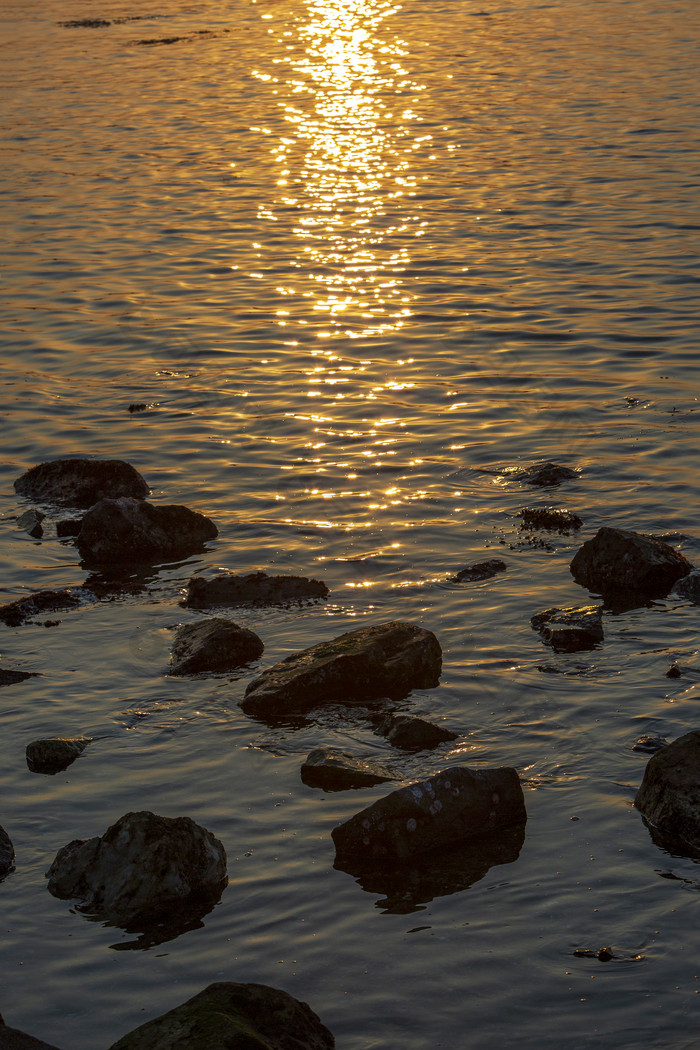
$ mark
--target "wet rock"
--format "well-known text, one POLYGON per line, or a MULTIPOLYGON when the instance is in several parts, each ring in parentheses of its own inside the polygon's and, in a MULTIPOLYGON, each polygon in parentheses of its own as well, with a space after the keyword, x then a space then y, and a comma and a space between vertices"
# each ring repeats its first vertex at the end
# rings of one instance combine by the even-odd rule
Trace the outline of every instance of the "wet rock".
POLYGON ((692 566, 683 555, 662 541, 652 536, 615 528, 604 527, 580 548, 571 563, 570 570, 576 582, 592 591, 605 595, 617 592, 628 592, 649 598, 666 596, 677 580, 691 572, 692 566))
POLYGON ((57 460, 40 464, 32 468, 13 483, 18 495, 41 501, 86 508, 105 498, 116 499, 123 497, 142 499, 148 495, 150 490, 142 476, 128 463, 118 460, 93 460, 79 458, 57 460))
POLYGON ((226 672, 258 659, 264 650, 263 642, 255 633, 223 618, 213 618, 184 625, 179 628, 172 649, 170 675, 226 672))
POLYGON ((655 736, 645 734, 640 737, 631 748, 634 751, 653 754, 660 750, 668 745, 668 741, 665 737, 655 736))
POLYGON ((544 640, 557 652, 574 652, 590 650, 603 641, 602 606, 584 606, 575 608, 551 608, 535 615, 531 618, 532 627, 539 631, 544 640))
POLYGON ((2 826, 0 826, 0 880, 8 874, 14 869, 15 852, 10 837, 2 826))
POLYGON ((332 835, 338 858, 350 856, 369 862, 384 859, 399 861, 414 855, 441 849, 468 839, 487 834, 511 824, 526 822, 526 813, 523 793, 516 770, 508 767, 472 771, 469 767, 452 767, 424 781, 397 790, 376 802, 333 830, 332 835))
POLYGON ((21 682, 31 677, 39 676, 34 672, 26 672, 0 668, 0 687, 7 686, 21 682))
POLYGON ((74 518, 72 519, 65 519, 61 520, 56 523, 56 533, 58 538, 65 538, 74 537, 78 535, 82 526, 83 518, 74 518))
POLYGON ((301 780, 310 787, 317 787, 327 791, 337 791, 360 788, 396 779, 392 773, 378 764, 361 759, 342 751, 327 747, 312 750, 301 767, 301 780))
POLYGON ((58 898, 82 900, 81 910, 96 914, 117 925, 127 928, 147 927, 174 912, 184 918, 189 908, 209 910, 222 893, 226 878, 226 856, 223 845, 208 831, 185 817, 167 818, 144 811, 125 814, 100 837, 70 842, 59 851, 47 873, 49 891, 58 898))
POLYGON ((578 476, 576 471, 570 468, 550 462, 545 462, 532 465, 519 471, 515 475, 516 480, 541 487, 548 487, 558 485, 563 481, 573 479, 578 476))
POLYGON ((418 717, 403 714, 389 716, 379 724, 376 731, 387 738, 393 746, 409 751, 430 750, 438 747, 441 743, 457 739, 459 734, 418 717))
POLYGON ((489 559, 489 560, 469 566, 461 570, 452 578, 450 582, 468 582, 477 581, 489 578, 503 571, 507 568, 506 563, 498 559, 489 559))
POLYGON ((149 563, 186 557, 202 549, 205 543, 218 535, 218 530, 209 518, 184 506, 172 505, 154 505, 143 500, 123 497, 118 499, 104 499, 92 506, 85 516, 76 544, 84 562, 89 565, 121 563, 149 563))
POLYGON ((590 949, 575 949, 572 954, 577 957, 594 958, 598 959, 600 961, 609 961, 616 958, 611 947, 604 947, 596 950, 590 949))
POLYGON ((10 626, 18 626, 28 621, 33 617, 46 612, 74 608, 81 604, 80 593, 67 588, 56 590, 43 590, 0 606, 0 621, 10 626))
POLYGON ((57 23, 60 26, 66 28, 101 28, 111 26, 111 21, 100 18, 83 18, 85 19, 70 20, 57 23))
POLYGON ((647 764, 642 782, 636 796, 634 804, 646 819, 655 840, 665 848, 690 856, 700 856, 700 730, 687 733, 655 753, 647 764))
POLYGON ((29 770, 33 772, 52 775, 62 771, 72 764, 92 741, 90 737, 74 737, 72 738, 43 738, 32 741, 26 748, 26 759, 29 770))
POLYGON ((218 1048, 230 1050, 333 1050, 335 1043, 333 1036, 307 1004, 294 998, 286 992, 262 985, 227 982, 220 982, 211 985, 183 1004, 136 1029, 111 1046, 110 1050, 211 1050, 218 1048))
POLYGON ((41 523, 45 519, 46 515, 34 508, 27 510, 18 517, 16 523, 18 528, 26 532, 35 539, 40 539, 43 535, 43 527, 41 523))
POLYGON ((666 672, 666 677, 671 678, 677 678, 681 677, 681 671, 680 667, 677 662, 673 662, 669 667, 666 672))
POLYGON ((567 510, 551 507, 522 508, 517 515, 523 520, 522 528, 531 528, 566 533, 582 528, 583 520, 577 515, 567 510))
POLYGON ((434 633, 412 624, 395 621, 353 631, 295 654, 268 669, 249 685, 241 705, 248 714, 263 718, 276 718, 299 714, 323 703, 365 701, 386 696, 399 700, 418 688, 433 688, 438 684, 441 667, 441 649, 434 633))
POLYGON ((270 576, 263 572, 255 572, 244 575, 221 574, 210 580, 200 577, 190 578, 184 603, 187 607, 204 608, 219 605, 233 606, 247 603, 278 604, 308 598, 324 598, 330 593, 323 581, 293 576, 270 576))
POLYGON ((0 1016, 0 1050, 59 1050, 54 1044, 49 1044, 41 1040, 16 1029, 6 1025, 0 1016))
POLYGON ((688 599, 695 604, 700 604, 700 570, 693 570, 678 580, 674 585, 672 589, 673 593, 688 599))

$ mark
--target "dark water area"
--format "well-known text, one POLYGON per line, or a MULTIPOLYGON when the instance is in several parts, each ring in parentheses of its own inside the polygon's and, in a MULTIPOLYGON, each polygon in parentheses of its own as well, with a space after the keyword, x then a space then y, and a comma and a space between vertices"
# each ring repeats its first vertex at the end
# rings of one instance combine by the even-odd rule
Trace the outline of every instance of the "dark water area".
POLYGON ((700 1013, 700 874, 697 863, 656 846, 633 803, 648 756, 631 748, 643 733, 673 738, 697 727, 699 607, 675 595, 604 615, 605 640, 589 653, 555 654, 529 624, 537 611, 590 601, 568 570, 573 553, 604 524, 662 535, 700 565, 697 467, 700 450, 698 327, 699 12, 692 0, 480 4, 459 0, 310 0, 172 3, 145 12, 124 0, 29 0, 0 10, 3 244, 0 507, 0 601, 86 582, 75 547, 56 538, 51 515, 41 541, 18 529, 14 479, 37 462, 70 455, 124 457, 146 477, 157 503, 183 503, 212 517, 220 531, 203 554, 147 572, 141 593, 58 613, 59 625, 0 626, 1 666, 40 674, 2 690, 1 822, 16 846, 16 870, 1 883, 4 1020, 67 1050, 99 1050, 218 979, 273 984, 310 1003, 344 1050, 559 1046, 564 1038, 580 1048, 686 1047, 700 1013), (311 749, 326 744, 382 761, 405 784, 456 764, 516 767, 529 811, 523 842, 423 860, 404 881, 356 877, 335 867, 331 829, 387 791, 385 786, 329 794, 301 783, 299 767, 311 749), (191 929, 151 946, 47 893, 45 873, 61 845, 97 834, 134 809, 194 818, 225 843, 230 881, 218 905, 191 929), (402 708, 460 732, 457 741, 415 754, 393 749, 357 712, 321 708, 301 727, 262 724, 238 707, 250 679, 282 657, 353 628, 396 619, 433 630, 444 649, 440 685, 412 693, 402 708), (203 615, 178 604, 189 577, 221 569, 306 574, 326 581, 330 598, 294 607, 241 608, 232 617, 264 639, 262 660, 236 674, 180 679, 167 674, 173 627, 203 615), (95 740, 70 769, 49 778, 27 770, 24 750, 30 739, 82 734, 95 740), (521 528, 521 508, 552 505, 578 513, 582 530, 563 534, 521 528), (516 479, 517 469, 545 459, 573 467, 576 478, 542 491, 516 479), (458 569, 497 556, 508 568, 490 580, 452 583, 458 569), (573 954, 610 946, 613 959, 573 954))

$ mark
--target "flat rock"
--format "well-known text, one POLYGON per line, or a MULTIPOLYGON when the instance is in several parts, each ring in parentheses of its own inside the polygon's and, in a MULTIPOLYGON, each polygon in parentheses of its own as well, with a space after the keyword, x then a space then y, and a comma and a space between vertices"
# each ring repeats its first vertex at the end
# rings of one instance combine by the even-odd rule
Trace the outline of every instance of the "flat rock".
POLYGON ((392 773, 378 764, 361 759, 342 751, 327 747, 321 747, 310 752, 301 768, 301 779, 307 786, 320 788, 327 791, 337 791, 364 787, 396 779, 392 773))
POLYGON ((43 527, 41 523, 45 519, 46 515, 34 508, 30 508, 19 516, 16 521, 17 527, 36 539, 43 537, 43 527))
POLYGON ((399 620, 352 631, 293 655, 266 670, 249 685, 241 705, 248 714, 264 718, 276 718, 297 715, 321 704, 332 702, 360 702, 387 696, 397 700, 407 696, 413 689, 434 687, 438 684, 441 667, 441 648, 433 632, 399 620))
POLYGON ((68 588, 53 590, 43 590, 0 606, 0 621, 10 626, 18 626, 40 614, 73 608, 81 604, 82 594, 68 588))
POLYGON ((539 631, 542 637, 556 652, 574 652, 590 650, 604 640, 602 621, 602 606, 583 606, 572 608, 551 608, 535 615, 531 618, 532 627, 539 631))
POLYGON ((218 535, 218 530, 209 518, 184 506, 174 505, 155 505, 142 500, 124 497, 117 499, 104 499, 92 506, 85 516, 76 543, 81 556, 87 564, 142 563, 186 557, 202 549, 205 543, 218 535))
POLYGON ((503 571, 507 568, 506 563, 499 559, 490 559, 485 561, 468 566, 461 570, 452 578, 450 582, 472 582, 490 578, 503 571))
POLYGON ((274 604, 326 597, 329 593, 328 587, 321 581, 304 577, 276 575, 272 577, 261 571, 243 575, 221 574, 210 580, 200 577, 190 578, 184 603, 187 607, 204 608, 220 605, 232 606, 250 603, 257 604, 274 604))
POLYGON ((21 1031, 6 1025, 0 1017, 0 1050, 59 1050, 54 1044, 49 1044, 40 1039, 36 1038, 21 1031))
POLYGON ((32 741, 26 748, 26 759, 29 770, 33 772, 52 775, 62 771, 72 764, 92 741, 90 737, 73 737, 71 738, 42 738, 32 741))
POLYGON ((5 877, 8 873, 14 869, 15 850, 9 836, 3 827, 0 825, 0 879, 5 877))
POLYGON ((213 834, 186 817, 168 818, 142 811, 125 814, 100 837, 70 842, 59 851, 47 873, 49 891, 58 898, 82 900, 81 910, 98 915, 124 928, 147 926, 175 912, 183 917, 188 908, 209 910, 222 893, 226 879, 226 854, 222 844, 213 834))
POLYGON ((673 593, 688 599, 694 604, 700 604, 700 570, 694 570, 676 581, 672 589, 673 593))
POLYGON ((350 856, 372 862, 382 859, 401 861, 414 855, 444 848, 526 820, 524 798, 517 771, 509 767, 475 770, 463 766, 449 768, 424 781, 397 790, 376 802, 333 830, 332 835, 338 858, 350 856))
POLYGON ((577 478, 577 472, 565 466, 549 462, 538 463, 522 469, 515 474, 516 480, 540 487, 548 487, 559 485, 562 481, 577 478))
POLYGON ((531 507, 521 509, 517 516, 522 519, 522 528, 527 528, 567 533, 581 528, 584 522, 578 515, 563 509, 551 507, 531 507))
POLYGON ((105 498, 116 499, 122 497, 144 499, 149 493, 149 487, 141 475, 129 464, 120 460, 95 460, 78 458, 57 460, 40 464, 32 468, 14 482, 15 491, 22 496, 41 501, 86 508, 105 498))
POLYGON ((187 624, 178 628, 171 654, 170 675, 179 675, 224 672, 232 670, 258 659, 263 654, 264 644, 257 634, 226 619, 213 618, 187 624))
POLYGON ((37 672, 27 672, 0 668, 0 687, 19 683, 29 678, 38 676, 37 672))
POLYGON ((650 598, 666 596, 676 581, 691 572, 692 566, 683 555, 661 540, 649 535, 603 526, 592 539, 583 544, 571 562, 570 569, 576 582, 592 591, 604 595, 619 592, 629 592, 650 598))
POLYGON ((108 1050, 225 1050, 333 1050, 335 1043, 333 1036, 307 1004, 294 998, 286 992, 263 985, 248 983, 219 982, 211 985, 186 1002, 165 1014, 141 1026, 114 1043, 108 1050))
POLYGON ((700 730, 694 730, 684 735, 656 752, 647 764, 642 782, 636 796, 634 804, 640 811, 663 844, 672 843, 674 851, 693 856, 700 856, 700 730))
POLYGON ((393 746, 410 751, 431 750, 437 747, 443 742, 452 741, 458 738, 459 734, 418 717, 405 714, 398 714, 389 716, 379 723, 376 731, 387 738, 393 746))

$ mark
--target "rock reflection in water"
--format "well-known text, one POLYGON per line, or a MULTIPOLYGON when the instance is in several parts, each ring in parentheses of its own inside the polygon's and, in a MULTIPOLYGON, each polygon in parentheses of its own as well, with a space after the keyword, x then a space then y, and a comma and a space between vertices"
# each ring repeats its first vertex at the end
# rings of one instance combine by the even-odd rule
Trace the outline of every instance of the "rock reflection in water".
POLYGON ((350 857, 336 858, 334 867, 353 876, 367 893, 383 895, 375 904, 387 914, 409 914, 420 909, 437 897, 448 896, 467 889, 486 876, 493 866, 515 863, 525 842, 525 822, 500 829, 497 833, 472 840, 467 844, 436 853, 420 855, 407 863, 399 864, 387 862, 381 865, 376 862, 371 868, 357 858, 350 857))

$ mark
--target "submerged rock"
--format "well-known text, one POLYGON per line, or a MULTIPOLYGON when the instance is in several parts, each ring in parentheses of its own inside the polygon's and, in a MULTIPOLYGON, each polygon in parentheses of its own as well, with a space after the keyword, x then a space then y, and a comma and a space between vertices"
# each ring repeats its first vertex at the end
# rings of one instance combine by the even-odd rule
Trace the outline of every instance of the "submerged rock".
POLYGON ((15 491, 20 495, 37 500, 86 508, 105 498, 116 499, 123 497, 143 499, 150 493, 149 487, 141 475, 129 464, 120 460, 91 460, 83 458, 57 460, 40 464, 32 468, 14 482, 15 491))
POLYGON ((190 578, 184 603, 187 607, 204 608, 219 605, 231 606, 249 603, 270 604, 283 603, 308 598, 323 598, 329 594, 328 588, 322 581, 294 576, 270 576, 261 571, 242 575, 221 574, 210 580, 200 577, 190 578))
POLYGON ((116 562, 144 563, 186 557, 202 549, 205 543, 218 535, 218 530, 209 518, 184 506, 174 505, 155 505, 142 500, 124 497, 117 499, 104 499, 92 506, 85 516, 76 543, 81 556, 87 564, 112 564, 116 562))
POLYGON ((27 510, 18 517, 16 523, 18 528, 26 532, 35 539, 40 539, 43 535, 43 527, 41 523, 45 519, 46 515, 34 508, 27 510))
POLYGON ((49 891, 60 899, 81 899, 82 910, 102 916, 109 921, 125 928, 147 926, 173 913, 184 918, 186 909, 203 907, 205 914, 220 897, 226 882, 226 856, 223 844, 208 831, 187 818, 165 818, 146 811, 125 814, 100 837, 70 842, 59 851, 47 873, 49 891))
POLYGON ((692 856, 700 856, 700 731, 696 730, 688 733, 656 752, 647 764, 642 782, 635 798, 634 804, 646 818, 655 841, 672 851, 692 856))
POLYGON ((27 672, 0 668, 0 687, 7 686, 18 683, 32 677, 38 676, 37 672, 27 672))
POLYGON ((14 869, 15 852, 10 837, 2 826, 0 826, 0 880, 8 874, 14 869))
POLYGON ((170 674, 177 675, 224 672, 240 667, 259 658, 264 650, 264 643, 255 633, 223 618, 212 618, 202 621, 184 625, 179 628, 172 648, 170 674))
POLYGON ((352 856, 370 862, 382 859, 400 861, 413 855, 444 848, 471 838, 487 834, 511 824, 526 822, 526 813, 523 793, 516 770, 508 767, 472 771, 469 767, 452 767, 424 781, 397 790, 376 802, 333 830, 332 835, 338 857, 352 856))
POLYGON ((53 1044, 49 1044, 41 1040, 9 1026, 5 1024, 4 1020, 0 1016, 0 1050, 60 1050, 53 1044))
POLYGON ((691 572, 692 566, 683 555, 662 541, 650 535, 603 526, 595 536, 581 547, 571 562, 570 570, 577 583, 597 593, 605 595, 617 592, 629 592, 650 598, 666 596, 676 581, 691 572))
POLYGON ((543 638, 557 652, 574 652, 590 650, 603 641, 602 606, 583 606, 574 608, 551 608, 535 615, 531 618, 532 627, 539 631, 543 638))
POLYGON ((249 685, 241 705, 248 714, 264 718, 276 718, 303 713, 320 704, 339 701, 366 701, 386 696, 399 700, 417 688, 432 688, 438 684, 441 667, 441 649, 434 633, 412 624, 394 621, 352 631, 293 655, 266 670, 249 685))
POLYGON ((561 533, 577 530, 582 527, 583 521, 579 516, 567 510, 551 507, 522 508, 518 513, 523 522, 522 528, 530 528, 557 531, 561 533))
POLYGON ((542 487, 548 487, 558 485, 563 481, 572 479, 578 476, 576 471, 568 467, 550 462, 545 462, 532 465, 517 472, 515 476, 516 480, 542 487))
POLYGON ((361 759, 342 751, 327 747, 312 750, 301 767, 301 779, 307 786, 320 788, 327 791, 337 791, 360 788, 396 779, 392 773, 378 764, 361 759))
POLYGON ((52 775, 62 771, 72 764, 92 741, 90 737, 74 737, 72 738, 43 738, 32 741, 26 748, 26 759, 29 770, 33 772, 52 775))
POLYGON ((468 582, 477 581, 489 578, 503 571, 507 568, 506 563, 499 559, 489 559, 489 560, 471 565, 461 570, 452 578, 450 582, 468 582))
POLYGON ((39 614, 73 608, 81 604, 81 594, 68 588, 56 590, 43 590, 0 606, 0 621, 10 626, 19 626, 39 614))
POLYGON ((418 717, 405 714, 389 715, 379 724, 376 731, 387 738, 393 746, 410 751, 431 750, 437 747, 443 742, 452 741, 458 738, 459 734, 418 717))
POLYGON ((653 754, 657 752, 668 745, 668 740, 664 737, 648 735, 645 734, 639 738, 632 747, 634 751, 653 754))
POLYGON ((307 1004, 294 998, 286 992, 263 985, 226 982, 219 982, 211 985, 186 1002, 163 1015, 141 1026, 114 1043, 108 1050, 225 1050, 333 1050, 335 1043, 333 1036, 307 1004))

